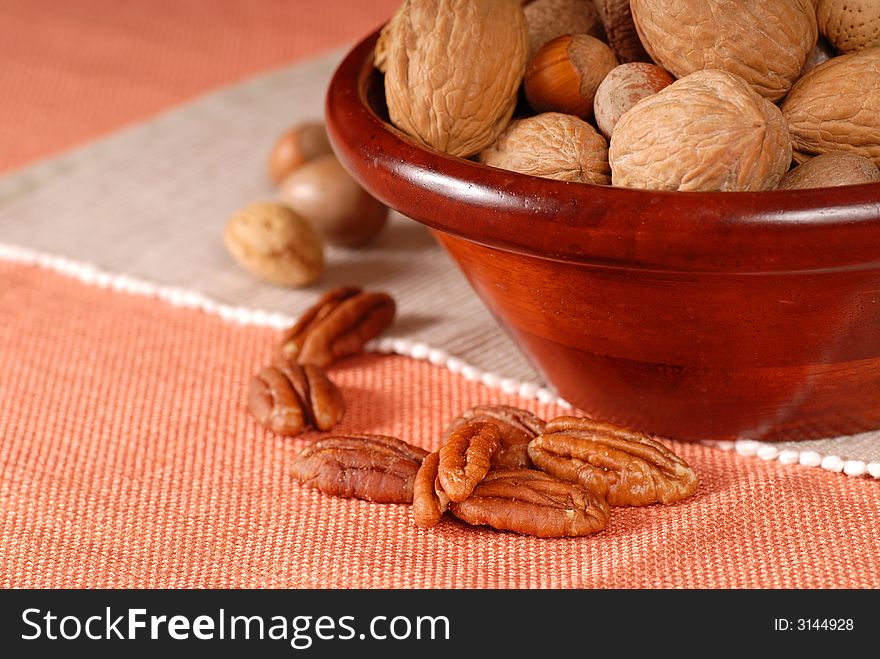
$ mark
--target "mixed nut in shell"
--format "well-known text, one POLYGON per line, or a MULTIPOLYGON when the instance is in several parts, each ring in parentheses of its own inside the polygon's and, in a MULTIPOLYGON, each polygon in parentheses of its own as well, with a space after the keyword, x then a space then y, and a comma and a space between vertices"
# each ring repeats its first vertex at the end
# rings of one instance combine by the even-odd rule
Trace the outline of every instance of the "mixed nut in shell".
POLYGON ((292 126, 278 137, 268 157, 266 172, 271 183, 276 186, 280 202, 255 202, 241 209, 228 220, 224 236, 227 251, 249 272, 271 283, 293 287, 309 286, 320 279, 325 269, 325 244, 343 247, 360 247, 372 241, 382 230, 387 222, 389 209, 366 192, 344 168, 333 153, 324 123, 307 121, 292 126))
MULTIPOLYGON (((406 0, 382 32, 376 52, 376 64, 382 70, 390 119, 397 127, 421 143, 456 156, 471 157, 478 152, 481 163, 531 175, 602 185, 680 191, 761 191, 775 189, 792 166, 825 153, 851 153, 880 163, 880 5, 874 0, 564 0, 507 1, 406 0), (607 164, 612 180, 575 173, 605 171, 604 154, 586 130, 564 131, 532 116, 523 102, 515 115, 516 89, 521 84, 532 113, 540 117, 548 113, 571 115, 592 123, 610 140, 607 164)), ((819 178, 806 180, 812 185, 825 186, 819 178)))

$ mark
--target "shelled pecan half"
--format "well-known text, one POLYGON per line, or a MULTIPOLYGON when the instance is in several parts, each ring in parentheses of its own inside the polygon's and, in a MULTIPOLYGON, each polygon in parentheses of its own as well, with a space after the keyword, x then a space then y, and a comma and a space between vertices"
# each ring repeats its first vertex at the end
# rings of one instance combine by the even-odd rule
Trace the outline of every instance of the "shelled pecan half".
POLYGON ((439 451, 438 478, 440 484, 451 501, 462 501, 468 497, 474 488, 488 474, 492 456, 500 444, 500 432, 495 424, 471 420, 449 435, 439 451))
POLYGON ((583 485, 587 489, 601 493, 612 506, 641 506, 656 503, 671 503, 688 497, 694 493, 699 483, 698 477, 685 461, 659 442, 646 435, 611 424, 590 419, 562 416, 548 422, 543 434, 529 444, 529 455, 538 468, 563 480, 583 485))
POLYGON ((283 360, 265 368, 252 378, 249 385, 248 406, 260 424, 277 433, 288 435, 296 435, 311 427, 321 430, 328 430, 338 423, 344 415, 345 403, 341 393, 320 367, 310 364, 300 365, 290 360, 283 360))
POLYGON ((453 515, 471 525, 487 525, 497 529, 543 537, 583 536, 598 532, 605 528, 610 515, 608 505, 603 498, 579 485, 559 480, 548 474, 534 470, 515 469, 490 472, 474 489, 465 501, 450 503, 449 508, 453 515))
POLYGON ((445 436, 449 436, 470 421, 478 421, 492 423, 497 426, 500 432, 500 445, 491 458, 491 468, 498 469, 528 468, 532 466, 528 453, 528 443, 543 432, 545 422, 529 411, 505 405, 481 405, 470 408, 454 419, 446 431, 445 436))
POLYGON ((449 499, 439 482, 438 476, 439 460, 439 452, 432 452, 424 459, 414 481, 413 505, 412 512, 413 518, 417 525, 423 528, 429 528, 438 524, 442 516, 449 506, 449 499))
POLYGON ((416 475, 428 452, 399 439, 386 436, 353 434, 330 437, 321 440, 304 449, 294 460, 292 472, 295 477, 306 486, 316 488, 325 493, 340 497, 357 498, 379 503, 410 503, 413 499, 413 488, 416 475))
POLYGON ((388 294, 375 292, 364 292, 358 287, 341 287, 327 292, 317 303, 303 314, 295 325, 285 332, 278 349, 278 355, 294 359, 300 363, 310 363, 325 367, 341 358, 358 354, 363 351, 365 344, 377 336, 392 323, 396 310, 395 302, 388 294))

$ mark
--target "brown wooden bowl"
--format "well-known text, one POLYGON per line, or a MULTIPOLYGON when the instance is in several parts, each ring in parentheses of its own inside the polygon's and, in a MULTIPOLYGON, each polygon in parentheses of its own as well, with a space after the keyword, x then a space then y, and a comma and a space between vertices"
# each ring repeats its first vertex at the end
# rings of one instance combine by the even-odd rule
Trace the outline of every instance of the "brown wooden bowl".
POLYGON ((355 47, 335 72, 327 97, 326 116, 331 140, 342 162, 371 193, 388 205, 430 227, 504 328, 561 395, 588 414, 653 433, 689 439, 787 439, 848 434, 880 427, 880 184, 814 190, 755 193, 674 193, 630 190, 548 180, 491 168, 422 147, 385 121, 383 78, 371 65, 375 33, 355 47))

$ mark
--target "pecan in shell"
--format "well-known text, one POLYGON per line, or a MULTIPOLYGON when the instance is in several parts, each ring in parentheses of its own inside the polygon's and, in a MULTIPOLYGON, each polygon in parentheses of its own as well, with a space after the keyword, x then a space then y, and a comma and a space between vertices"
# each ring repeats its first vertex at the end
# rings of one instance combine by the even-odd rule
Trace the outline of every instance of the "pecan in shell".
POLYGON ((533 465, 528 455, 528 443, 543 432, 545 422, 531 412, 510 406, 500 405, 480 405, 467 410, 454 420, 446 430, 445 436, 448 437, 471 420, 492 423, 497 426, 500 432, 500 445, 492 457, 490 466, 494 469, 506 469, 529 468, 533 465))
POLYGON ((451 501, 462 501, 468 497, 474 488, 488 474, 492 456, 500 444, 500 432, 495 424, 476 421, 470 421, 447 437, 446 442, 439 451, 438 481, 451 501))
POLYGON ((278 351, 280 355, 295 359, 300 363, 310 363, 325 367, 339 359, 361 353, 366 343, 377 336, 392 323, 397 309, 393 299, 385 293, 365 292, 353 287, 342 287, 329 292, 322 297, 317 304, 305 312, 298 322, 283 335, 278 351))
POLYGON ((306 486, 316 488, 325 493, 340 497, 357 498, 379 503, 410 503, 413 499, 413 487, 417 472, 428 452, 396 438, 386 436, 353 434, 323 439, 304 449, 293 461, 293 475, 306 486))
POLYGON ((548 474, 534 470, 515 469, 490 472, 465 501, 451 503, 449 509, 455 516, 471 525, 487 525, 497 529, 542 537, 560 537, 589 535, 605 528, 611 512, 603 498, 576 484, 561 481, 548 474))
POLYGON ((606 497, 611 506, 640 506, 658 503, 668 504, 688 497, 695 492, 700 480, 687 463, 662 444, 644 434, 622 428, 612 424, 584 418, 559 417, 548 422, 542 435, 529 444, 529 455, 538 468, 560 479, 579 484, 606 497))
POLYGON ((342 419, 345 409, 345 403, 340 391, 319 367, 310 364, 300 365, 290 361, 280 361, 263 369, 250 380, 248 395, 249 408, 260 424, 272 431, 286 435, 296 435, 311 427, 327 431, 342 419))

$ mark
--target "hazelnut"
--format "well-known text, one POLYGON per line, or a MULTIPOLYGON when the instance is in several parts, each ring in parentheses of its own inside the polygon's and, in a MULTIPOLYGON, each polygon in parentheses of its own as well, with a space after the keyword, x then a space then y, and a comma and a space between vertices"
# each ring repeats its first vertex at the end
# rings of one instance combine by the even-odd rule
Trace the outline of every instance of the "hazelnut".
POLYGON ((602 82, 597 90, 594 105, 595 118, 600 132, 609 139, 614 127, 621 116, 641 100, 660 91, 674 82, 675 78, 668 72, 657 65, 641 62, 634 62, 620 65, 611 71, 602 82))
POLYGON ((531 175, 560 180, 605 185, 610 184, 610 172, 607 156, 607 142, 590 124, 574 116, 560 113, 545 113, 512 122, 495 143, 480 154, 480 162, 490 166, 531 175))
POLYGON ((591 0, 535 0, 524 7, 529 33, 529 54, 530 58, 547 42, 560 36, 577 33, 587 34, 602 39, 604 38, 604 30, 596 8, 591 0))
POLYGON ((833 187, 876 182, 880 182, 880 171, 870 159, 855 154, 839 152, 831 152, 814 157, 788 172, 777 187, 782 190, 833 187))
POLYGON ((283 205, 269 202, 257 202, 246 206, 231 217, 224 232, 224 242, 229 252, 245 269, 270 282, 295 287, 308 285, 320 277, 324 269, 323 245, 319 236, 307 221, 283 205))
POLYGON ((333 154, 327 154, 303 165, 286 177, 279 186, 279 198, 299 215, 309 221, 325 239, 330 244, 350 247, 362 245, 374 238, 387 223, 388 208, 368 194, 348 173, 333 154))
POLYGON ((601 41, 588 35, 577 34, 561 36, 542 46, 528 64, 524 81, 527 100, 536 112, 559 112, 575 115, 585 120, 592 119, 595 93, 599 85, 607 74, 619 64, 616 57, 609 47, 601 41))
POLYGON ((267 166, 268 175, 272 182, 277 185, 290 173, 303 164, 321 155, 332 152, 324 125, 319 122, 306 122, 293 127, 281 135, 277 140, 270 154, 267 166))

